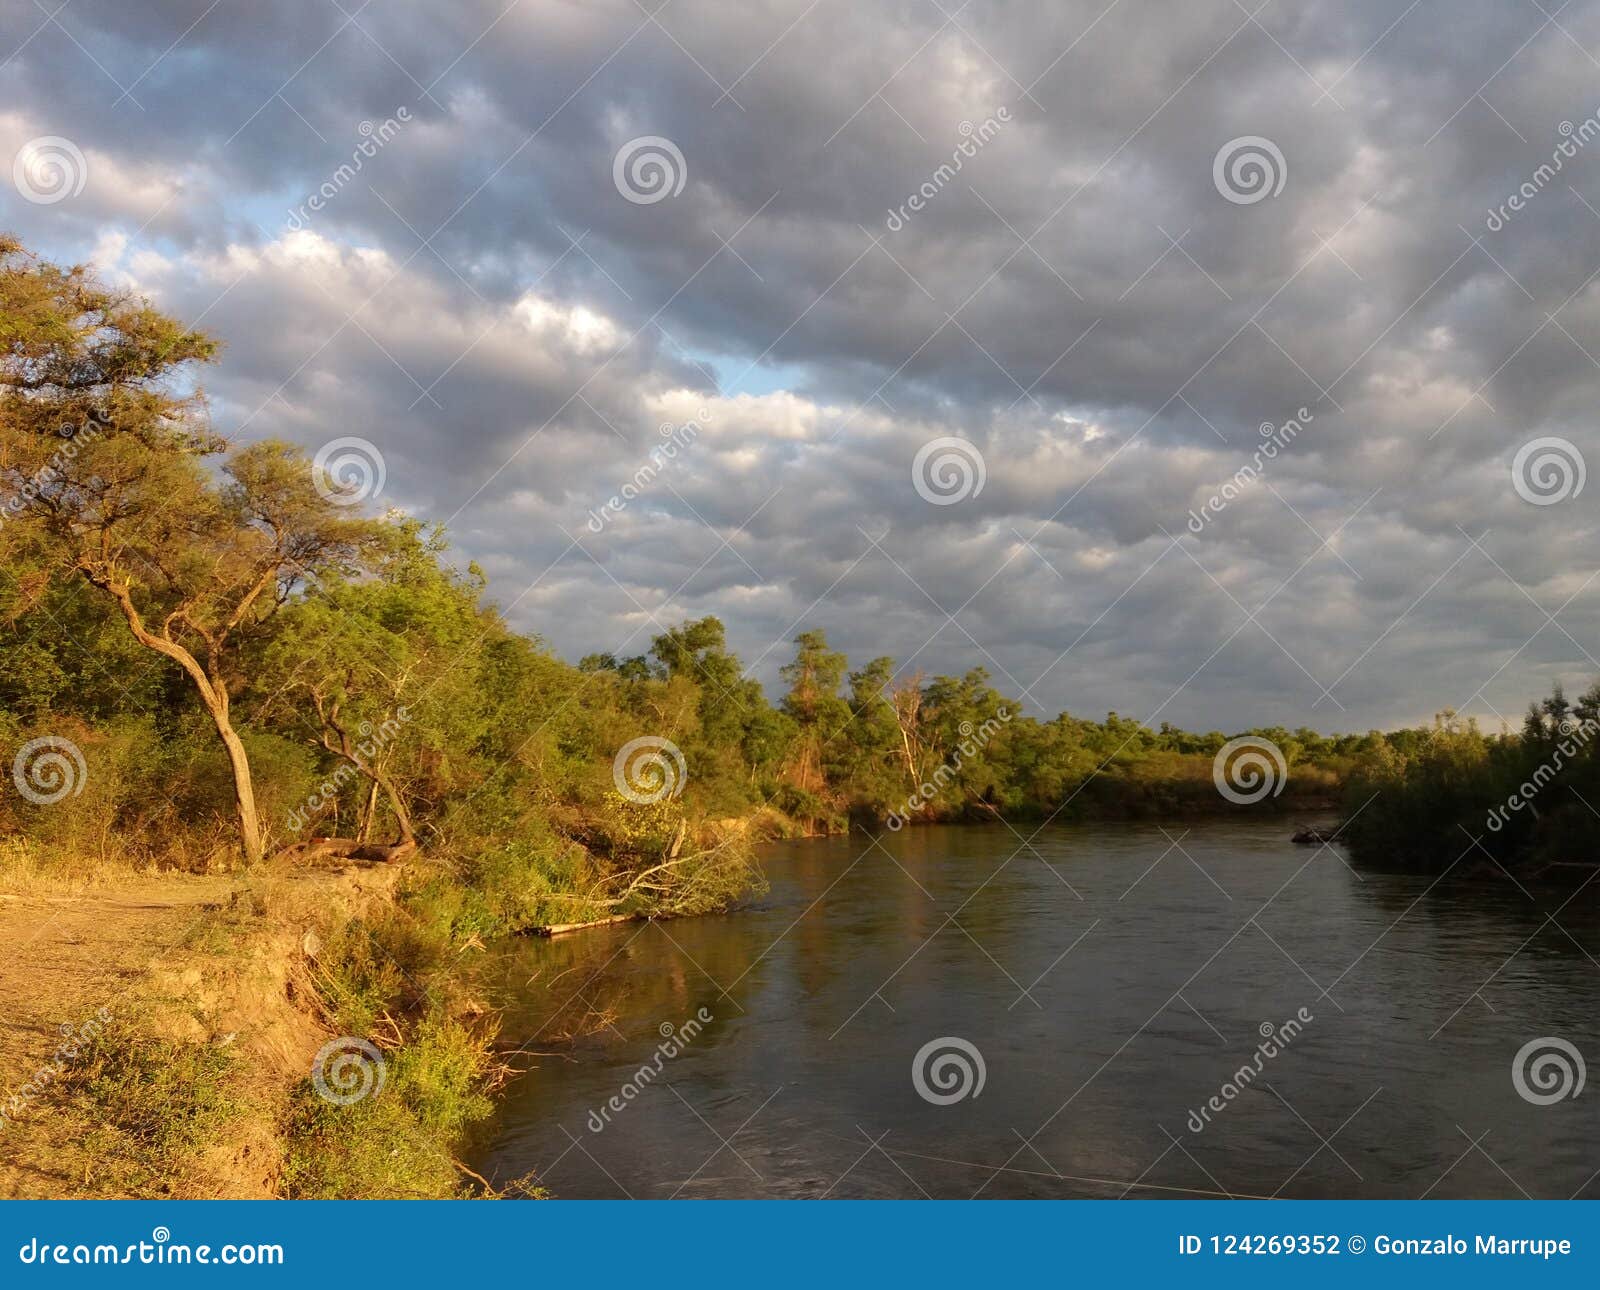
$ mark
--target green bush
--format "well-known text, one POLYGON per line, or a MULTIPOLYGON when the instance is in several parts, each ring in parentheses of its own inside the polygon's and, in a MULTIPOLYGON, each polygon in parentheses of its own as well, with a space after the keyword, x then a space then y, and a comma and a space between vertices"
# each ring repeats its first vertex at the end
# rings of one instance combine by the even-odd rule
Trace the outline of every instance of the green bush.
POLYGON ((396 1053, 385 1055, 382 1087, 348 1106, 322 1098, 309 1080, 294 1094, 287 1130, 288 1151, 284 1179, 286 1196, 305 1199, 438 1197, 460 1194, 467 1177, 455 1165, 455 1154, 470 1127, 490 1115, 493 1105, 482 1089, 491 1061, 484 1037, 463 1024, 434 1013, 423 1020, 396 1053))

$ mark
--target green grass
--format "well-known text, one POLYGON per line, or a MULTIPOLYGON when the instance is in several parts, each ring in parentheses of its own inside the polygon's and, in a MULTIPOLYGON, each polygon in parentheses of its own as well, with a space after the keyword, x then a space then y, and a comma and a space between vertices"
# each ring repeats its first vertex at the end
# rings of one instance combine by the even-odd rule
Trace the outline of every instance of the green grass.
POLYGON ((101 1188, 133 1196, 164 1196, 172 1193, 171 1180, 185 1177, 195 1153, 226 1139, 229 1126, 259 1111, 242 1091, 234 1053, 211 1045, 171 1042, 139 1034, 124 1023, 105 1030, 85 1049, 57 1085, 61 1097, 75 1101, 95 1124, 83 1144, 94 1164, 89 1180, 101 1188))

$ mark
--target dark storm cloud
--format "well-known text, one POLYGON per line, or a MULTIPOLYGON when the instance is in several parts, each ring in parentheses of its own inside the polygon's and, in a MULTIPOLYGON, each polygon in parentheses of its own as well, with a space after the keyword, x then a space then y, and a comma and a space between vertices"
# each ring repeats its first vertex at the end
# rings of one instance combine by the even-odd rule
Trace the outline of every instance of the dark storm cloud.
POLYGON ((1550 680, 1596 673, 1595 488, 1544 507, 1513 489, 1512 458, 1529 439, 1557 435, 1600 466, 1593 416, 1600 376, 1599 6, 1324 4, 1020 4, 632 3, 147 4, 75 0, 53 20, 16 9, 3 30, 0 133, 6 160, 33 137, 66 136, 87 159, 83 192, 44 206, 5 191, 5 223, 50 254, 86 257, 227 339, 227 357, 207 378, 220 422, 246 436, 367 437, 388 463, 387 500, 448 521, 462 551, 482 560, 512 617, 565 651, 635 651, 683 615, 718 613, 757 674, 770 681, 796 630, 819 625, 858 662, 883 652, 930 672, 984 666, 1039 708, 1122 713, 1232 730, 1267 720, 1350 729, 1422 717, 1445 705, 1511 716, 1550 680), (618 149, 647 134, 671 139, 688 168, 682 191, 655 202, 625 201, 612 177, 618 149), (931 505, 912 484, 918 449, 945 435, 968 439, 982 455, 983 489, 953 505, 931 505), (1283 157, 1282 191, 1249 204, 1225 200, 1213 178, 1218 149, 1243 136, 1265 136, 1283 157), (681 452, 637 482, 667 426, 693 422, 681 452), (1236 480, 1275 426, 1305 423, 1257 472, 1236 480), (589 521, 631 482, 637 492, 595 529, 589 521), (362 146, 404 109, 398 130, 370 154, 362 146))

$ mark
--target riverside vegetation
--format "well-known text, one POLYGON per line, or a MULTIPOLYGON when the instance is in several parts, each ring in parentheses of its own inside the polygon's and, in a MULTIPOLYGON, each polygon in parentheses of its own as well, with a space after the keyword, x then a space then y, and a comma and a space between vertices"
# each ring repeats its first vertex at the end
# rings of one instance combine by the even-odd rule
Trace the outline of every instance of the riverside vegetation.
MULTIPOLYGON (((227 895, 183 933, 189 972, 157 981, 78 1052, 48 1090, 94 1134, 84 1189, 121 1195, 221 1188, 250 1151, 259 1193, 307 1196, 449 1195, 483 1190, 455 1161, 506 1069, 497 1057, 494 1013, 475 997, 474 954, 489 938, 558 924, 721 911, 759 885, 758 840, 910 821, 1151 815, 1236 809, 1215 791, 1212 760, 1229 736, 1152 728, 1127 717, 1031 719, 979 669, 958 677, 905 675, 886 657, 853 669, 818 630, 800 633, 775 706, 728 648, 722 623, 710 616, 661 631, 640 656, 589 655, 574 666, 504 621, 477 566, 454 564, 441 529, 405 513, 374 514, 288 442, 228 443, 212 424, 198 374, 219 344, 79 266, 55 265, 0 236, 0 753, 12 773, 0 798, 0 890, 95 890, 159 872, 227 875, 227 895), (331 1035, 363 1039, 385 1054, 386 1093, 346 1107, 316 1096, 306 1055, 331 1035), (646 764, 647 792, 625 791, 617 753, 638 740, 672 745, 646 764), (348 863, 374 854, 407 862, 372 871, 348 863), (258 1023, 248 1034, 227 1024, 241 1009, 258 1023)), ((1288 789, 1258 809, 1322 806, 1382 790, 1350 823, 1357 844, 1375 851, 1391 836, 1443 833, 1520 776, 1560 715, 1548 705, 1536 727, 1496 741, 1453 723, 1435 730, 1325 737, 1309 730, 1255 729, 1284 754, 1288 789)), ((1508 858, 1562 842, 1530 812, 1500 839, 1508 858)), ((1600 771, 1593 748, 1566 773, 1593 786, 1600 771)))

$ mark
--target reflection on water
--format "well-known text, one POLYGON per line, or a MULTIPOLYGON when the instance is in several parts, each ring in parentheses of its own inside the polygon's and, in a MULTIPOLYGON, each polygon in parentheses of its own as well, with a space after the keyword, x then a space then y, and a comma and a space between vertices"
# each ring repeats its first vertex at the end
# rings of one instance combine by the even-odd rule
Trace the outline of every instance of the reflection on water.
POLYGON ((1600 883, 1521 889, 1509 880, 1461 882, 1353 871, 1335 851, 1291 846, 1283 820, 1049 827, 1028 845, 1003 824, 774 845, 766 857, 772 891, 753 907, 722 917, 625 926, 505 947, 506 1035, 537 1057, 511 1091, 478 1166, 500 1181, 537 1169, 540 1183, 564 1197, 1022 1197, 1232 1195, 1315 1197, 1559 1197, 1600 1195, 1600 1088, 1544 1106, 1518 1096, 1511 1063, 1528 1040, 1553 1035, 1600 1060, 1600 883), (955 1057, 912 1077, 917 1054, 936 1039, 959 1039, 955 1057), (1263 1032, 1294 1018, 1296 1027, 1269 1043, 1263 1032))

